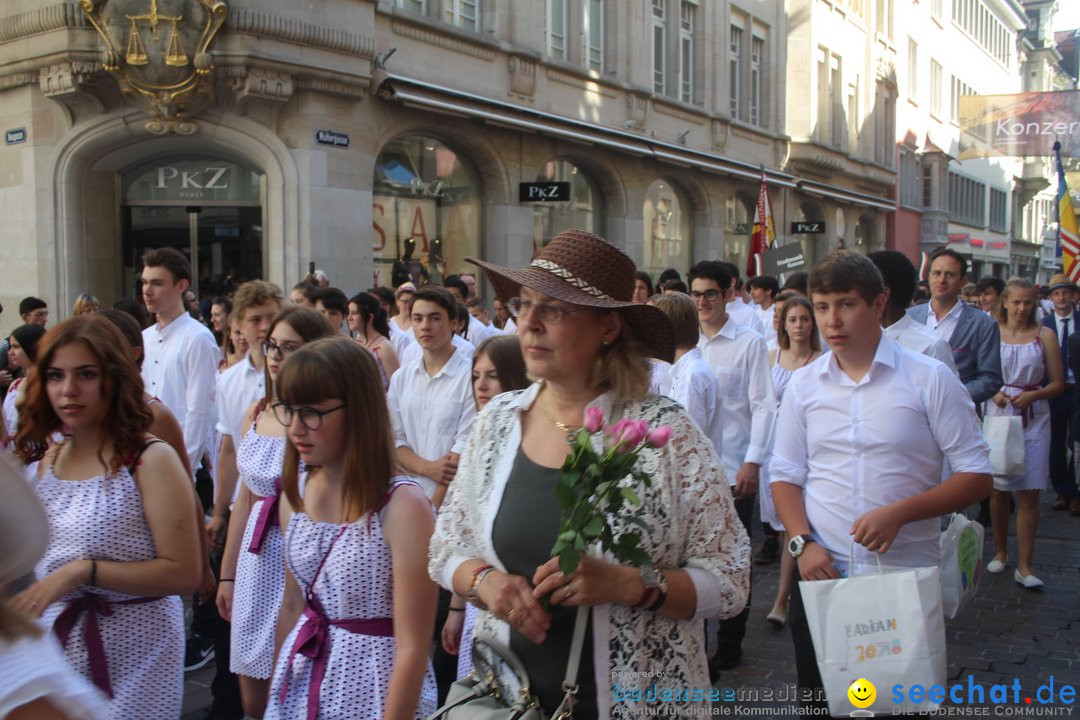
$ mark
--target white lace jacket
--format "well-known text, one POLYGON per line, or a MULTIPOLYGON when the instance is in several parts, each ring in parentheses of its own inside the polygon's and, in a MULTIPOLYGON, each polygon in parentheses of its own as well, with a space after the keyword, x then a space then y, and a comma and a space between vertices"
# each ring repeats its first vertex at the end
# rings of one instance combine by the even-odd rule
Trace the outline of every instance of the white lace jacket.
MULTIPOLYGON (((612 398, 604 393, 589 405, 601 408, 608 423, 622 417, 645 420, 650 428, 664 424, 671 426, 672 438, 664 448, 643 450, 636 467, 654 479, 650 488, 641 487, 629 475, 624 482, 634 486, 643 503, 616 520, 616 535, 620 525, 640 531, 643 547, 658 568, 681 568, 689 573, 697 591, 697 610, 693 620, 679 621, 625 605, 599 605, 592 608, 597 704, 603 720, 620 716, 647 705, 708 706, 709 684, 702 618, 735 616, 746 605, 749 587, 749 541, 734 511, 728 481, 712 446, 673 400, 653 395, 613 413, 612 398), (653 682, 678 694, 683 700, 640 702, 617 699, 628 690, 638 689, 644 697, 653 682), (628 522, 630 512, 643 518, 651 529, 646 532, 628 522)), ((525 390, 496 396, 476 419, 456 475, 438 517, 430 548, 429 574, 448 590, 459 564, 477 558, 505 570, 492 545, 492 528, 521 439, 520 414, 531 406, 542 386, 538 383, 525 390)), ((509 625, 487 612, 480 611, 475 633, 492 636, 509 646, 509 625)))

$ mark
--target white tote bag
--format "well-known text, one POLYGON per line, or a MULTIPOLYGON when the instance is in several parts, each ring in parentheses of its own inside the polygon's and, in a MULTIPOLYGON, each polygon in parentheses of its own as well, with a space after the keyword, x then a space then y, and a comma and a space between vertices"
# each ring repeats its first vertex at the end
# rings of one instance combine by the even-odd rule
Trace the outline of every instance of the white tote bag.
POLYGON ((951 517, 949 525, 940 538, 942 599, 945 616, 950 619, 955 618, 960 609, 967 605, 975 595, 984 567, 982 560, 985 530, 981 524, 959 513, 954 513, 951 517))
POLYGON ((994 476, 1001 477, 1022 476, 1025 470, 1025 455, 1023 418, 1019 416, 988 416, 983 418, 983 434, 990 448, 989 458, 994 476))
POLYGON ((947 671, 945 632, 939 571, 936 566, 899 570, 879 571, 853 577, 822 581, 803 581, 799 583, 813 644, 831 716, 847 716, 856 708, 848 698, 848 689, 856 679, 864 678, 874 684, 877 690, 873 704, 865 709, 880 715, 890 715, 900 711, 928 711, 938 706, 932 702, 911 703, 906 690, 916 683, 926 688, 936 684, 945 686, 947 671), (898 684, 904 686, 905 704, 894 705, 891 687, 898 684))

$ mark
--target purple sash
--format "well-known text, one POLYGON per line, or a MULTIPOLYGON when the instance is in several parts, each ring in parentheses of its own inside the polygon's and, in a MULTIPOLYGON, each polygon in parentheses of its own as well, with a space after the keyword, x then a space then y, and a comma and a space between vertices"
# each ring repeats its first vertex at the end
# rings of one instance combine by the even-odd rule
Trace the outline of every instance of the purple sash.
POLYGON ((278 510, 282 489, 280 477, 274 482, 275 492, 272 496, 264 497, 255 496, 257 500, 263 500, 257 519, 251 540, 248 547, 248 551, 256 554, 260 553, 263 544, 271 528, 279 524, 279 515, 278 510))
POLYGON ((105 653, 98 620, 99 616, 109 617, 113 615, 112 605, 134 605, 158 601, 160 597, 138 597, 122 601, 108 602, 99 594, 87 593, 71 601, 57 617, 54 622, 53 629, 62 646, 66 648, 69 636, 80 615, 86 613, 83 635, 87 650, 92 682, 111 699, 113 694, 105 653))
POLYGON ((279 697, 284 704, 287 692, 289 679, 295 657, 298 653, 312 660, 312 670, 308 687, 307 716, 308 720, 316 720, 318 713, 320 688, 327 668, 330 640, 330 626, 337 627, 352 633, 372 636, 389 637, 393 636, 393 619, 386 618, 329 620, 310 599, 303 613, 308 619, 301 627, 290 650, 288 663, 285 670, 284 680, 279 697))
MULTIPOLYGON (((1026 410, 1021 411, 1022 423, 1022 427, 1026 430, 1030 420, 1034 420, 1034 402, 1025 409, 1026 410)), ((1003 387, 1016 388, 1023 392, 1039 390, 1041 386, 1035 385, 1026 385, 1008 384, 1008 383, 1003 387)))

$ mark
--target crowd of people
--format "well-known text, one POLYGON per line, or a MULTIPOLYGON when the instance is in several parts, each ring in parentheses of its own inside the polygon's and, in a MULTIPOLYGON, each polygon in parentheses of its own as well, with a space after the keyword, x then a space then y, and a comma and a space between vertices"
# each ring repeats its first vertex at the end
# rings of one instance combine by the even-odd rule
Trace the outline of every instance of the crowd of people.
MULTIPOLYGON (((734 264, 711 260, 653 279, 604 239, 579 230, 559 234, 523 269, 471 259, 495 296, 489 311, 472 272, 347 294, 319 270, 288 290, 254 279, 200 306, 191 294, 192 269, 182 252, 164 247, 142 257, 140 295, 105 310, 94 296, 80 294, 67 320, 50 327, 47 303, 26 297, 3 352, 3 442, 14 465, 1 467, 0 558, 0 716, 16 718, 179 718, 185 672, 216 661, 210 718, 426 718, 445 701, 451 684, 470 675, 473 639, 495 640, 517 657, 536 705, 550 715, 571 702, 576 718, 610 718, 657 701, 629 700, 625 688, 645 689, 662 669, 665 686, 706 689, 741 660, 748 621, 790 627, 800 688, 822 687, 798 583, 857 573, 877 561, 899 568, 938 564, 939 517, 978 506, 994 537, 990 573, 1005 572, 1013 503, 1018 524, 1014 581, 1036 590, 1038 494, 1053 485, 1055 509, 1080 514, 1072 451, 1076 377, 1080 370, 1080 289, 1056 275, 1044 294, 1023 278, 967 283, 967 260, 948 248, 932 254, 924 303, 916 269, 902 253, 833 251, 808 272, 743 279, 734 264), (586 548, 577 570, 565 575, 551 549, 560 537, 562 468, 587 418, 596 412, 610 426, 631 420, 670 430, 670 440, 642 446, 633 473, 617 480, 637 502, 606 518, 616 538, 633 532, 648 562, 633 567, 586 548), (993 477, 980 417, 1020 415, 1025 431, 1024 474, 993 477), (780 561, 781 581, 775 597, 751 602, 751 567, 780 561), (756 514, 766 538, 753 558, 749 539, 756 514), (706 621, 716 621, 716 652, 707 657, 706 621), (563 675, 576 668, 576 690, 568 694, 563 675), (193 606, 187 628, 182 596, 193 606)), ((687 713, 708 701, 685 694, 672 702, 687 713)))

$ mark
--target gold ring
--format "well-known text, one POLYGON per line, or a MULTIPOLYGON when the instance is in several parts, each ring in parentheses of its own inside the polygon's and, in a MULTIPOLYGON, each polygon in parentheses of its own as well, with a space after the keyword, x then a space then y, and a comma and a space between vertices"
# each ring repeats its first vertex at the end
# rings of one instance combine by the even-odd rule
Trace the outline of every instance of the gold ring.
POLYGON ((517 608, 513 608, 508 612, 507 619, 510 623, 517 608))
POLYGON ((38 607, 38 603, 35 601, 31 601, 29 604, 30 608, 35 609, 38 607))

